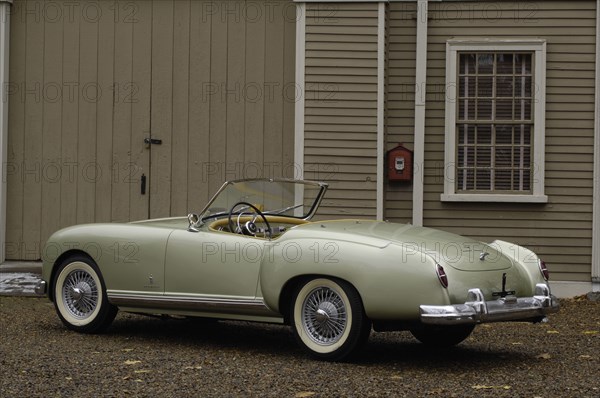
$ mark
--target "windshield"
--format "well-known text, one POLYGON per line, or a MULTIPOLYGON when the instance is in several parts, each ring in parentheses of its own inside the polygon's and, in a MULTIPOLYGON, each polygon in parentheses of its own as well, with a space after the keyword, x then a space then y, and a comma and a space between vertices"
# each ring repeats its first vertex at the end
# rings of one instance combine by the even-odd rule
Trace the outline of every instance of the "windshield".
MULTIPOLYGON (((200 217, 202 220, 227 215, 235 204, 239 202, 250 203, 266 215, 277 215, 305 219, 312 218, 327 186, 326 184, 306 181, 280 180, 241 180, 225 183, 203 211, 200 217)), ((247 210, 247 206, 236 206, 235 214, 247 210)))

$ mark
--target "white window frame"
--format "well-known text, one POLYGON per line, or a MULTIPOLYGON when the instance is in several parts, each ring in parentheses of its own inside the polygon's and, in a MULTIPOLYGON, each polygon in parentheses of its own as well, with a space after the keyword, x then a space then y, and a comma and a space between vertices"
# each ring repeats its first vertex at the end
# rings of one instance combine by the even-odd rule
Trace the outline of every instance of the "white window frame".
POLYGON ((446 91, 445 114, 445 151, 444 192, 441 196, 441 202, 504 202, 527 203, 547 203, 548 198, 544 193, 545 167, 545 116, 546 70, 546 41, 542 39, 501 38, 497 39, 451 39, 446 42, 446 91), (533 131, 533 166, 531 194, 518 194, 456 193, 456 120, 458 65, 458 52, 492 52, 507 52, 526 51, 534 53, 534 90, 533 117, 534 122, 533 131))

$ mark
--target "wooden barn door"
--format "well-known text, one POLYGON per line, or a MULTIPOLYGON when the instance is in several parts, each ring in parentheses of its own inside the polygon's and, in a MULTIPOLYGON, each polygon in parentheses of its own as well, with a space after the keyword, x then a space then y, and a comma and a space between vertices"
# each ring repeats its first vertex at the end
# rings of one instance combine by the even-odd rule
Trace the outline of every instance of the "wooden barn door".
POLYGON ((263 1, 228 0, 224 1, 180 1, 154 1, 152 10, 151 87, 151 138, 155 140, 149 150, 150 165, 149 178, 149 217, 181 216, 200 209, 225 180, 253 177, 294 176, 293 158, 295 49, 295 5, 291 0, 263 1))
POLYGON ((154 217, 182 216, 199 209, 225 180, 248 177, 293 176, 295 5, 291 0, 232 1, 164 0, 50 2, 34 0, 14 3, 11 13, 8 158, 7 163, 7 234, 0 238, 5 243, 7 260, 39 260, 48 237, 59 229, 77 224, 100 222, 126 222, 154 217))

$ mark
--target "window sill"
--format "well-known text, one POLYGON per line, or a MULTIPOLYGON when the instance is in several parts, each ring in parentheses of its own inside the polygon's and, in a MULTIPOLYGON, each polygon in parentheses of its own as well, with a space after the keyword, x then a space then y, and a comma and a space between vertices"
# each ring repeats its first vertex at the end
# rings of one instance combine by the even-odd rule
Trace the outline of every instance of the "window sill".
POLYGON ((535 195, 501 194, 441 194, 441 202, 485 202, 508 203, 547 203, 548 199, 547 195, 535 195))

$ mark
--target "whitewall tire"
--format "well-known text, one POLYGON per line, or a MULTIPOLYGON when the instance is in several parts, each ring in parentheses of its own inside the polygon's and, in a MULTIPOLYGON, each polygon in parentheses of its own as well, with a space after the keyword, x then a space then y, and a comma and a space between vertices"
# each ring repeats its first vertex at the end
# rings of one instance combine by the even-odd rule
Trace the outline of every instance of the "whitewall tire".
POLYGON ((291 324, 297 341, 313 356, 320 359, 336 361, 343 360, 349 357, 362 347, 368 338, 371 328, 371 322, 365 315, 361 299, 355 288, 347 282, 332 278, 316 278, 299 285, 296 289, 291 306, 291 324))
POLYGON ((84 256, 73 256, 63 261, 58 267, 53 285, 53 292, 55 308, 62 322, 69 328, 78 332, 89 333, 100 332, 110 325, 117 313, 117 308, 108 302, 104 282, 96 264, 91 259, 84 256))

